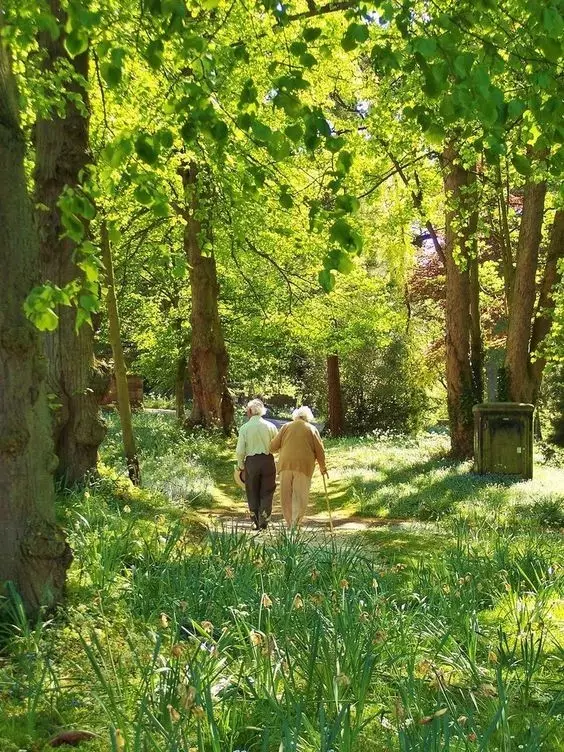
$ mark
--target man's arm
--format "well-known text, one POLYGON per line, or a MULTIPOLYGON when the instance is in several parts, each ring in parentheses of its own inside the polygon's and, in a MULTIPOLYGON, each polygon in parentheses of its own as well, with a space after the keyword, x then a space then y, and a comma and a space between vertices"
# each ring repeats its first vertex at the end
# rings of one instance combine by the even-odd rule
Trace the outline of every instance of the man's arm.
MULTIPOLYGON (((281 446, 281 441, 285 426, 282 427, 276 434, 270 443, 270 453, 274 453, 280 450, 281 446)), ((276 429, 275 425, 272 427, 276 429)))
POLYGON ((246 455, 246 444, 244 426, 242 426, 239 432, 238 440, 236 450, 236 455, 238 467, 242 470, 244 467, 244 463, 246 455))

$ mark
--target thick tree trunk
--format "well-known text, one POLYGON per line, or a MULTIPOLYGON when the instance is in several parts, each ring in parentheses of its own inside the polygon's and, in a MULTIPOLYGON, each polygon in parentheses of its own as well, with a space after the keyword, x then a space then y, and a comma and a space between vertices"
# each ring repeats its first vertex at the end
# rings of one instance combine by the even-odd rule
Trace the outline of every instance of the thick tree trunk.
POLYGON ((327 369, 328 407, 329 423, 329 428, 333 437, 338 437, 343 435, 344 431, 344 423, 339 362, 339 355, 328 355, 326 363, 327 369))
POLYGON ((187 424, 209 427, 222 427, 227 434, 233 429, 234 415, 233 400, 227 386, 227 380, 229 360, 218 310, 219 288, 214 255, 204 255, 201 248, 202 237, 207 232, 200 218, 200 190, 197 165, 192 161, 182 172, 187 208, 187 221, 184 233, 184 247, 190 271, 191 301, 191 349, 189 358, 193 396, 193 409, 187 424))
POLYGON ((471 320, 470 315, 470 281, 468 245, 471 241, 469 220, 459 229, 460 218, 465 216, 471 198, 462 190, 472 182, 472 176, 457 162, 458 154, 454 146, 448 145, 443 153, 444 185, 447 201, 445 240, 446 304, 446 365, 447 399, 451 441, 451 454, 456 458, 467 458, 473 455, 473 422, 472 407, 475 401, 470 353, 471 320))
MULTIPOLYGON (((86 474, 96 468, 98 448, 105 434, 105 427, 99 416, 97 385, 100 381, 95 370, 92 327, 84 325, 75 333, 75 310, 61 306, 58 328, 45 337, 49 391, 56 396, 57 407, 53 414, 55 451, 59 459, 57 474, 62 481, 71 484, 82 480, 86 474)), ((80 105, 72 98, 67 101, 65 117, 60 117, 54 110, 49 118, 38 120, 36 124, 35 202, 38 207, 36 215, 40 246, 40 269, 44 278, 62 287, 82 274, 73 261, 74 243, 68 238, 61 238, 63 231, 57 202, 65 186, 75 187, 79 182, 79 175, 89 161, 88 98, 78 78, 63 85, 72 97, 78 97, 80 105)), ((65 64, 79 77, 86 79, 88 74, 88 52, 71 59, 63 46, 64 32, 54 41, 48 31, 39 35, 40 46, 45 56, 44 69, 51 74, 65 64)), ((48 0, 51 11, 64 27, 65 15, 61 10, 60 0, 48 0)))
POLYGON ((129 477, 134 485, 140 485, 141 481, 139 463, 137 456, 135 438, 133 430, 126 366, 121 339, 119 313, 115 289, 113 261, 106 220, 101 223, 101 239, 102 257, 105 269, 107 289, 106 300, 109 328, 109 337, 113 355, 118 407, 122 433, 122 437, 129 477))
POLYGON ((46 364, 39 335, 23 315, 23 302, 37 279, 39 252, 24 170, 24 138, 19 125, 16 92, 10 69, 9 59, 0 37, 0 264, 4 287, 0 296, 0 589, 7 580, 12 582, 21 596, 28 612, 33 615, 41 605, 52 606, 62 599, 66 573, 72 557, 63 533, 56 524, 53 473, 56 463, 51 436, 45 384, 46 364))
POLYGON ((530 183, 525 186, 522 215, 517 250, 506 348, 505 373, 509 398, 513 401, 530 403, 536 399, 535 383, 530 371, 530 348, 533 316, 536 294, 536 275, 543 220, 544 203, 546 192, 546 182, 530 183))

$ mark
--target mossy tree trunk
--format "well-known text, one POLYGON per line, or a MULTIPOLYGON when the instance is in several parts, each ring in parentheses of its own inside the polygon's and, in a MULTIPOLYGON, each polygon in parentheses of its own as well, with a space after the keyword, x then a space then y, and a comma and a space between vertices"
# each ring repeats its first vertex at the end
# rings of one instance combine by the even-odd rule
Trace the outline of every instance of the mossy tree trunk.
MULTIPOLYGON (((64 231, 57 202, 66 185, 74 188, 80 181, 80 173, 89 161, 89 122, 87 93, 83 85, 88 75, 88 51, 71 59, 64 46, 64 32, 54 41, 48 31, 39 34, 40 48, 44 57, 43 65, 47 75, 59 74, 64 65, 72 71, 73 79, 64 84, 64 94, 69 93, 64 116, 59 116, 54 109, 49 117, 37 121, 35 129, 36 143, 35 187, 36 217, 40 246, 40 268, 44 278, 62 287, 80 276, 81 272, 73 261, 74 241, 62 237, 64 231)), ((59 459, 57 474, 62 481, 71 484, 78 482, 96 468, 98 448, 105 434, 105 428, 99 414, 98 400, 103 383, 95 369, 92 327, 85 325, 75 332, 75 310, 61 306, 58 328, 45 337, 49 391, 56 396, 57 406, 53 413, 53 428, 56 453, 59 459)), ((49 0, 50 10, 64 29, 65 15, 58 0, 49 0)))
POLYGON ((121 339, 119 313, 118 305, 115 290, 115 285, 112 252, 107 224, 104 219, 101 224, 101 239, 102 257, 105 269, 107 291, 106 296, 106 304, 109 328, 109 337, 113 355, 118 407, 122 434, 122 439, 129 477, 134 485, 140 485, 141 480, 139 463, 137 455, 135 438, 133 427, 126 366, 121 339))
MULTIPOLYGON (((41 606, 52 606, 62 599, 66 573, 72 557, 63 533, 56 524, 53 473, 57 461, 53 449, 45 384, 46 367, 41 338, 23 314, 23 302, 37 279, 39 248, 33 221, 31 201, 27 193, 24 166, 25 141, 19 122, 16 90, 10 67, 9 57, 0 37, 0 267, 2 271, 2 292, 0 296, 0 586, 10 580, 18 591, 28 612, 33 615, 41 606)), ((0 27, 2 14, 0 2, 0 27)))
POLYGON ((475 393, 471 357, 471 295, 470 272, 473 214, 470 209, 473 198, 468 188, 473 182, 474 176, 460 164, 458 152, 454 145, 450 144, 444 150, 442 157, 444 175, 443 179, 447 203, 444 256, 445 260, 446 286, 446 368, 447 398, 452 456, 460 459, 472 457, 473 451, 473 422, 472 407, 478 399, 475 393))
POLYGON ((326 363, 327 375, 328 405, 329 425, 332 437, 338 437, 343 435, 344 431, 344 419, 343 410, 339 359, 338 355, 327 355, 326 363))
POLYGON ((181 171, 186 203, 186 224, 184 234, 184 248, 190 272, 191 304, 191 347, 189 360, 193 399, 192 412, 187 422, 189 426, 200 425, 207 427, 222 427, 225 433, 232 432, 234 420, 234 409, 233 400, 227 385, 229 359, 225 344, 218 306, 219 292, 215 259, 211 247, 203 253, 204 237, 212 244, 209 229, 201 219, 206 208, 202 200, 204 192, 200 183, 200 173, 194 161, 181 171))

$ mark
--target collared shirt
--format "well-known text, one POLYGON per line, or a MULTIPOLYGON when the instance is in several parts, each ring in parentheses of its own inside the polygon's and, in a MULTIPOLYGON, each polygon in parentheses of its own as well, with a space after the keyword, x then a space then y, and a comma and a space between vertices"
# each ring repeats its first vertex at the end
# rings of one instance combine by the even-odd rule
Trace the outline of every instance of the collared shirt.
POLYGON ((260 416, 254 415, 245 423, 240 427, 236 451, 237 462, 239 467, 243 469, 246 456, 261 454, 270 454, 270 443, 277 433, 277 428, 271 423, 265 420, 260 416))

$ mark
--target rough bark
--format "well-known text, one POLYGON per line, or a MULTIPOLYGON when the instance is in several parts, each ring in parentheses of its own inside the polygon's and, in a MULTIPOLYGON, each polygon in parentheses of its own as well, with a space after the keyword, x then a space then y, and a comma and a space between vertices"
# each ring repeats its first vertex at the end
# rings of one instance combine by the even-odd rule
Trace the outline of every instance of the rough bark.
POLYGON ((332 437, 338 437, 343 435, 344 431, 344 423, 342 397, 340 375, 339 359, 338 355, 328 355, 326 363, 327 372, 328 405, 329 425, 332 437))
POLYGON ((529 182, 525 187, 522 214, 518 241, 507 338, 505 364, 505 374, 509 396, 512 401, 530 403, 536 398, 535 384, 530 371, 530 348, 533 316, 536 296, 536 277, 543 220, 543 214, 546 191, 546 182, 529 182))
MULTIPOLYGON (((62 598, 66 572, 72 557, 63 533, 56 524, 53 473, 56 463, 51 436, 45 382, 46 365, 39 334, 23 316, 23 302, 37 279, 39 252, 24 170, 24 138, 19 125, 16 90, 10 69, 9 57, 0 37, 0 266, 4 278, 0 300, 0 588, 10 580, 19 593, 28 612, 33 615, 40 606, 53 606, 62 598)), ((2 15, 0 2, 0 27, 2 15)))
MULTIPOLYGON (((62 481, 71 484, 78 482, 96 468, 98 448, 105 434, 105 428, 99 414, 97 388, 99 381, 95 368, 92 327, 84 325, 75 333, 75 310, 61 306, 58 328, 45 337, 49 391, 56 396, 57 407, 53 412, 53 429, 56 453, 59 459, 57 474, 62 481)), ((35 186, 36 217, 40 246, 40 267, 43 278, 62 287, 82 274, 72 260, 76 244, 68 238, 62 238, 63 230, 57 202, 65 186, 75 187, 79 182, 79 175, 89 161, 89 125, 87 93, 78 80, 65 82, 64 88, 71 96, 66 103, 66 112, 61 118, 54 110, 49 117, 37 121, 35 129, 36 145, 35 186), (83 105, 77 105, 76 96, 83 105)), ((48 31, 39 34, 39 43, 44 56, 43 69, 50 74, 60 69, 62 62, 70 67, 74 74, 86 79, 88 75, 88 52, 71 59, 64 48, 64 32, 54 41, 48 31)), ((60 6, 60 0, 49 0, 50 10, 64 28, 65 15, 60 6)))
MULTIPOLYGON (((470 354, 472 377, 473 397, 475 402, 479 403, 483 401, 484 393, 484 361, 479 299, 479 264, 475 247, 469 265, 470 309, 470 337, 471 343, 470 350, 470 354)), ((473 233, 476 228, 474 225, 473 233)))
POLYGON ((207 229, 200 217, 202 212, 201 201, 202 191, 199 182, 199 172, 196 164, 192 162, 182 172, 187 209, 184 237, 184 247, 190 271, 191 303, 191 346, 189 362, 193 396, 193 409, 187 422, 189 426, 222 427, 227 434, 232 431, 234 419, 233 400, 227 385, 229 358, 225 345, 218 307, 219 289, 214 255, 202 254, 202 238, 206 236, 207 229))
POLYGON ((444 254, 446 279, 446 366, 447 398, 452 456, 456 458, 467 458, 473 455, 473 422, 472 407, 475 401, 470 353, 470 334, 471 330, 469 253, 470 229, 468 221, 459 228, 460 220, 469 199, 462 190, 473 180, 470 175, 457 161, 458 155, 454 145, 448 145, 443 152, 444 182, 447 204, 444 254))
POLYGON ((134 485, 140 485, 141 481, 139 463, 137 456, 135 438, 133 430, 126 366, 121 339, 119 313, 115 289, 115 285, 112 254, 107 225, 103 220, 101 227, 101 239, 102 257, 105 269, 107 290, 106 300, 109 328, 109 337, 113 356, 118 408, 120 419, 124 452, 130 479, 134 485))

